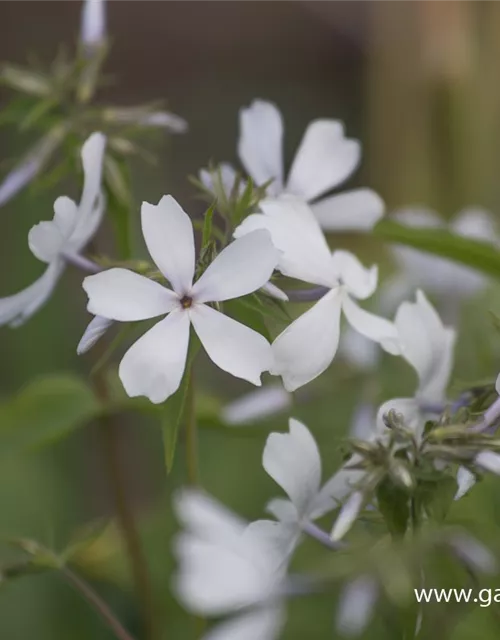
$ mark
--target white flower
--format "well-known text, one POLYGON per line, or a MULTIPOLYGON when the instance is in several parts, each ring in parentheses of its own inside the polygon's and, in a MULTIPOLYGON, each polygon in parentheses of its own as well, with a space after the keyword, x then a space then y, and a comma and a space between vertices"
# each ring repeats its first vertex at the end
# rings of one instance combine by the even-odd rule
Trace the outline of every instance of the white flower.
POLYGON ((65 267, 66 261, 79 254, 95 233, 101 221, 104 210, 104 202, 101 192, 101 180, 105 141, 105 137, 100 133, 93 133, 83 145, 81 153, 84 175, 84 183, 81 199, 78 205, 66 196, 59 197, 54 204, 54 217, 52 221, 44 221, 34 226, 29 232, 28 241, 32 253, 40 260, 48 265, 43 275, 31 285, 22 291, 9 297, 0 299, 0 325, 18 326, 34 314, 49 298, 65 267))
MULTIPOLYGON (((434 255, 405 246, 394 246, 392 250, 401 272, 391 281, 386 282, 383 292, 383 306, 394 306, 411 291, 419 287, 430 293, 438 295, 443 304, 449 306, 459 301, 472 296, 485 287, 488 278, 473 269, 434 255)), ((499 237, 491 214, 479 208, 471 208, 463 210, 448 224, 433 211, 415 208, 401 210, 394 215, 393 219, 409 227, 418 229, 429 228, 448 230, 460 236, 499 245, 499 237)))
POLYGON ((345 137, 343 124, 337 120, 321 119, 311 122, 307 128, 296 154, 286 182, 284 178, 283 140, 283 123, 281 114, 274 104, 260 100, 254 100, 250 107, 240 110, 240 135, 237 152, 243 165, 258 187, 272 179, 267 191, 269 197, 274 198, 284 193, 294 195, 312 204, 312 208, 322 227, 327 231, 344 230, 369 230, 383 215, 384 205, 379 196, 370 189, 358 189, 317 200, 344 182, 353 172, 359 163, 361 151, 359 142, 345 137))
POLYGON ((377 599, 379 589, 377 583, 374 578, 368 575, 362 575, 349 582, 344 588, 341 594, 337 612, 336 626, 339 633, 345 636, 353 637, 361 634, 364 630, 372 617, 373 609, 377 599))
POLYGON ((207 305, 208 302, 218 302, 246 295, 261 287, 270 277, 278 259, 278 255, 267 232, 260 231, 232 243, 223 250, 197 281, 193 284, 195 269, 195 249, 193 227, 190 218, 171 196, 165 196, 158 205, 143 203, 141 213, 143 235, 152 259, 172 286, 172 290, 154 281, 123 268, 116 268, 85 278, 83 286, 89 297, 88 309, 90 313, 113 320, 127 322, 167 315, 126 351, 119 368, 119 374, 126 391, 130 397, 144 395, 154 403, 163 402, 178 389, 185 369, 190 329, 192 325, 211 360, 223 370, 259 386, 261 373, 272 367, 272 354, 270 346, 263 336, 207 305))
POLYGON ((81 26, 81 31, 80 35, 81 41, 87 50, 92 50, 98 47, 103 43, 106 36, 106 24, 105 5, 104 0, 84 0, 82 11, 81 26))
POLYGON ((399 306, 394 322, 398 332, 398 342, 402 356, 416 371, 419 383, 414 398, 397 398, 384 403, 379 410, 377 420, 381 428, 383 424, 383 415, 392 409, 403 415, 407 424, 419 436, 428 415, 438 413, 446 398, 446 392, 453 364, 453 351, 456 335, 454 329, 444 326, 437 313, 422 291, 417 291, 415 303, 405 302, 399 306))
POLYGON ((233 425, 237 425, 255 422, 284 411, 290 408, 292 403, 292 396, 280 385, 273 384, 250 392, 232 401, 223 408, 221 417, 226 424, 233 425))
POLYGON ((328 368, 336 353, 339 341, 341 310, 354 329, 370 339, 379 342, 388 352, 397 353, 393 340, 396 336, 395 326, 387 320, 363 310, 354 302, 353 298, 365 299, 371 296, 376 289, 378 276, 376 266, 366 270, 353 254, 345 251, 337 251, 331 254, 322 231, 309 206, 296 197, 288 196, 278 200, 266 200, 261 203, 263 214, 252 214, 235 231, 235 237, 242 237, 253 230, 264 228, 269 230, 274 244, 281 252, 278 268, 284 275, 317 285, 325 287, 325 295, 278 336, 273 344, 275 367, 272 373, 282 376, 285 389, 293 391, 317 377, 328 368))
POLYGON ((284 616, 282 600, 287 567, 286 556, 280 552, 281 544, 280 539, 283 529, 278 523, 254 523, 249 526, 242 520, 209 497, 194 491, 183 491, 178 498, 175 505, 177 514, 185 529, 178 537, 175 546, 175 551, 179 564, 178 573, 174 582, 174 588, 180 600, 190 611, 204 615, 236 614, 230 620, 219 625, 205 636, 205 640, 273 640, 279 633, 284 623, 284 616))
POLYGON ((91 349, 110 327, 115 322, 109 319, 96 316, 89 323, 77 347, 77 354, 81 355, 91 349))
POLYGON ((355 491, 350 495, 341 508, 337 518, 332 529, 331 536, 332 541, 340 541, 350 529, 361 511, 365 501, 365 497, 363 493, 359 491, 355 491))
POLYGON ((322 490, 321 485, 322 468, 319 451, 314 438, 306 426, 292 417, 289 421, 289 433, 272 433, 268 436, 263 455, 263 467, 268 474, 285 492, 289 499, 274 499, 267 505, 267 511, 274 515, 280 522, 290 525, 297 538, 305 525, 336 508, 338 502, 331 496, 328 482, 322 490))
POLYGON ((476 456, 474 461, 477 466, 486 471, 488 471, 497 475, 500 475, 500 454, 485 450, 481 452, 476 456))

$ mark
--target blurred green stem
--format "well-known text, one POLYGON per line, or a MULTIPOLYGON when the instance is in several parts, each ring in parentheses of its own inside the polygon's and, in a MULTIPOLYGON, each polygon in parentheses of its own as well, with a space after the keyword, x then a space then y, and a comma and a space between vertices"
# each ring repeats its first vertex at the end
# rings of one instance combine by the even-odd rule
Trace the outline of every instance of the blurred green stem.
POLYGON ((110 629, 111 629, 118 640, 135 640, 123 626, 108 606, 92 588, 87 583, 68 568, 63 568, 62 573, 66 579, 98 613, 110 629))
MULTIPOLYGON (((155 640, 158 636, 151 584, 147 562, 142 547, 133 512, 128 500, 124 476, 119 454, 119 440, 120 436, 114 416, 104 415, 100 423, 100 433, 110 485, 113 495, 118 523, 122 534, 128 556, 137 598, 142 611, 143 621, 148 638, 155 640)), ((95 390, 101 401, 105 402, 109 400, 107 381, 101 373, 97 373, 94 378, 95 390)))
POLYGON ((188 482, 191 486, 197 486, 199 482, 198 453, 198 438, 196 418, 196 397, 194 371, 193 365, 189 373, 189 379, 186 402, 185 448, 186 450, 186 463, 188 482))

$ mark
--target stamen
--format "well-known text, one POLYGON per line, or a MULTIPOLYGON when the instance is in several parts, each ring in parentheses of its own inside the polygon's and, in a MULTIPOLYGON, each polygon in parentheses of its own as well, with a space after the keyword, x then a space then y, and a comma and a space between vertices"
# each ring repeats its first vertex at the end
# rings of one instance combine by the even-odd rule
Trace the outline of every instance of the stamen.
POLYGON ((180 301, 182 308, 186 309, 191 307, 193 302, 192 298, 188 296, 184 296, 180 301))

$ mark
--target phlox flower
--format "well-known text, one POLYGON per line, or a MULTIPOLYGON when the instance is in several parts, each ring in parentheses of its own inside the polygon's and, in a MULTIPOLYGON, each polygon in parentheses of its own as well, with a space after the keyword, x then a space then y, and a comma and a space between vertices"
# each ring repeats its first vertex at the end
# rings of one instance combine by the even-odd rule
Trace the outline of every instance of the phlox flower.
POLYGON ((85 48, 90 51, 98 47, 104 42, 106 35, 106 23, 105 0, 84 0, 82 11, 80 39, 85 48))
POLYGON ((54 217, 52 221, 40 222, 31 229, 28 235, 28 242, 31 252, 41 261, 47 264, 47 268, 41 277, 28 287, 18 293, 0 300, 0 325, 9 324, 16 327, 31 317, 50 297, 65 267, 66 262, 76 258, 96 232, 102 219, 104 208, 104 200, 101 193, 101 183, 103 159, 106 139, 102 133, 93 133, 83 145, 81 153, 84 176, 84 182, 82 194, 79 205, 66 196, 59 197, 54 204, 54 217))
MULTIPOLYGON (((488 278, 473 269, 444 258, 409 247, 395 245, 391 249, 399 269, 397 275, 386 282, 381 291, 381 302, 384 307, 394 307, 417 287, 439 297, 442 310, 447 312, 449 317, 455 317, 457 309, 457 303, 473 296, 486 286, 488 278)), ((392 219, 411 228, 420 229, 438 229, 447 230, 459 236, 470 238, 499 246, 500 239, 491 214, 478 207, 465 209, 459 213, 448 223, 434 212, 423 208, 406 208, 395 213, 392 219)))
POLYGON ((348 322, 354 329, 371 340, 378 342, 389 352, 398 353, 394 340, 396 333, 393 323, 366 311, 357 305, 355 299, 365 300, 373 294, 377 286, 378 274, 376 265, 367 270, 352 253, 345 251, 335 251, 332 255, 317 221, 308 205, 296 197, 288 196, 278 200, 266 200, 260 204, 263 213, 250 215, 235 231, 235 237, 239 238, 256 229, 267 229, 270 233, 274 244, 281 252, 277 268, 286 276, 324 287, 325 293, 311 308, 288 326, 276 339, 273 344, 275 363, 272 373, 282 376, 285 389, 293 391, 316 378, 328 368, 336 353, 339 342, 341 312, 345 315, 348 322))
POLYGON ((292 396, 279 384, 271 384, 260 389, 254 390, 230 402, 222 408, 221 417, 226 424, 234 426, 259 421, 275 415, 291 408, 292 402, 292 396))
POLYGON ((218 625, 205 636, 203 640, 272 640, 278 636, 284 624, 284 609, 282 599, 285 592, 289 538, 286 529, 278 523, 254 523, 250 525, 209 497, 196 491, 184 491, 178 495, 175 505, 176 514, 184 528, 177 538, 174 549, 179 564, 177 574, 174 580, 174 589, 184 606, 194 613, 217 616, 231 614, 230 619, 218 625))
POLYGON ((269 344, 263 336, 211 307, 207 303, 224 301, 251 293, 267 282, 277 264, 278 254, 267 231, 262 230, 235 241, 221 252, 195 283, 195 249, 193 228, 190 218, 171 196, 164 196, 158 205, 143 203, 141 213, 143 235, 151 257, 170 284, 172 289, 129 270, 121 268, 114 268, 86 278, 83 286, 89 297, 88 308, 90 313, 111 320, 127 322, 165 316, 128 349, 119 366, 119 374, 126 391, 130 397, 144 395, 154 403, 163 402, 178 389, 185 369, 191 324, 210 359, 223 370, 259 386, 261 373, 272 367, 272 352, 269 344))
POLYGON ((395 324, 398 334, 398 342, 401 355, 414 369, 418 377, 418 385, 415 395, 411 398, 397 398, 386 402, 379 408, 377 420, 381 429, 383 428, 383 415, 392 409, 403 415, 406 423, 419 437, 429 415, 439 413, 446 400, 446 391, 449 381, 453 364, 453 352, 456 335, 454 329, 444 326, 439 316, 422 291, 418 290, 415 303, 403 302, 399 307, 395 317, 395 324))

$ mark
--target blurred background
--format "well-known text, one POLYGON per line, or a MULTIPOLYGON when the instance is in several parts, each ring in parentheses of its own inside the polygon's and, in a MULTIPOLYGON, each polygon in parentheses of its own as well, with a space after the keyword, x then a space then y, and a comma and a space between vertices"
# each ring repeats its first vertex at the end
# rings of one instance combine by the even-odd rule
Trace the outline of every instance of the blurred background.
MULTIPOLYGON (((286 161, 290 161, 308 121, 320 117, 344 120, 348 136, 363 141, 363 165, 347 186, 371 186, 385 199, 389 212, 408 205, 435 209, 448 221, 465 206, 484 207, 496 222, 500 208, 500 81, 500 2, 346 2, 178 2, 109 1, 108 26, 113 48, 106 68, 113 80, 98 99, 123 105, 161 98, 189 123, 189 134, 168 138, 159 130, 160 161, 156 167, 137 162, 133 166, 135 202, 153 201, 170 192, 195 216, 204 211, 187 179, 211 160, 237 162, 238 109, 257 97, 275 102, 284 113, 286 161)), ((20 455, 1 441, 10 416, 0 406, 0 534, 2 538, 32 538, 59 550, 90 523, 113 518, 114 513, 99 425, 90 422, 48 447, 20 455)), ((168 588, 174 565, 169 545, 176 526, 170 506, 170 493, 185 480, 181 451, 167 483, 164 476, 160 431, 154 419, 138 414, 118 416, 119 459, 125 472, 127 497, 134 506, 153 578, 155 607, 165 639, 188 640, 199 636, 199 628, 174 601, 168 588)), ((96 354, 77 359, 75 347, 88 321, 80 274, 69 268, 50 303, 23 328, 0 330, 0 393, 5 402, 40 376, 66 374, 87 375, 96 354)), ((360 406, 374 407, 390 397, 412 395, 416 382, 408 366, 387 356, 361 367, 349 358, 339 358, 321 380, 305 389, 293 411, 311 427, 321 446, 326 478, 339 465, 341 444, 360 406)), ((110 640, 113 636, 76 593, 56 575, 43 575, 0 583, 0 635, 1 639, 74 640, 110 640)), ((217 429, 200 417, 200 463, 203 486, 251 520, 262 516, 263 505, 277 491, 261 467, 261 454, 268 431, 287 428, 285 413, 251 428, 217 429)), ((0 60, 23 64, 34 55, 49 65, 60 43, 72 47, 79 33, 80 2, 0 1, 0 60)), ((495 377, 500 365, 497 331, 490 312, 500 315, 500 298, 493 283, 484 283, 464 301, 457 282, 458 300, 449 314, 438 287, 429 293, 435 305, 459 326, 453 393, 475 380, 495 377)), ((26 236, 32 224, 52 216, 52 201, 60 194, 79 195, 71 180, 50 190, 28 189, 0 210, 0 295, 7 296, 28 285, 42 270, 27 248, 26 236)), ((141 632, 127 564, 116 532, 110 528, 82 558, 81 570, 138 638, 141 632)), ((329 598, 294 601, 284 637, 288 640, 332 638, 333 605, 329 598)), ((488 539, 498 539, 500 500, 497 484, 484 482, 454 509, 451 518, 474 525, 488 539)), ((198 378, 207 402, 220 404, 250 389, 202 362, 198 378)), ((338 236, 331 245, 353 248, 364 262, 380 261, 384 277, 396 267, 390 250, 373 237, 338 236)), ((497 638, 500 625, 491 609, 477 609, 465 612, 452 638, 497 638)), ((6 127, 0 130, 0 162, 18 157, 31 141, 29 136, 6 127)), ((389 638, 380 619, 365 634, 367 638, 389 638)), ((42 414, 23 413, 24 427, 36 429, 42 414)), ((112 252, 109 230, 104 228, 98 244, 112 252)), ((0 557, 5 564, 16 558, 6 545, 0 557)), ((0 114, 10 95, 1 89, 0 114)), ((139 234, 135 239, 138 254, 145 254, 139 234)), ((309 558, 317 556, 313 542, 309 558)))

